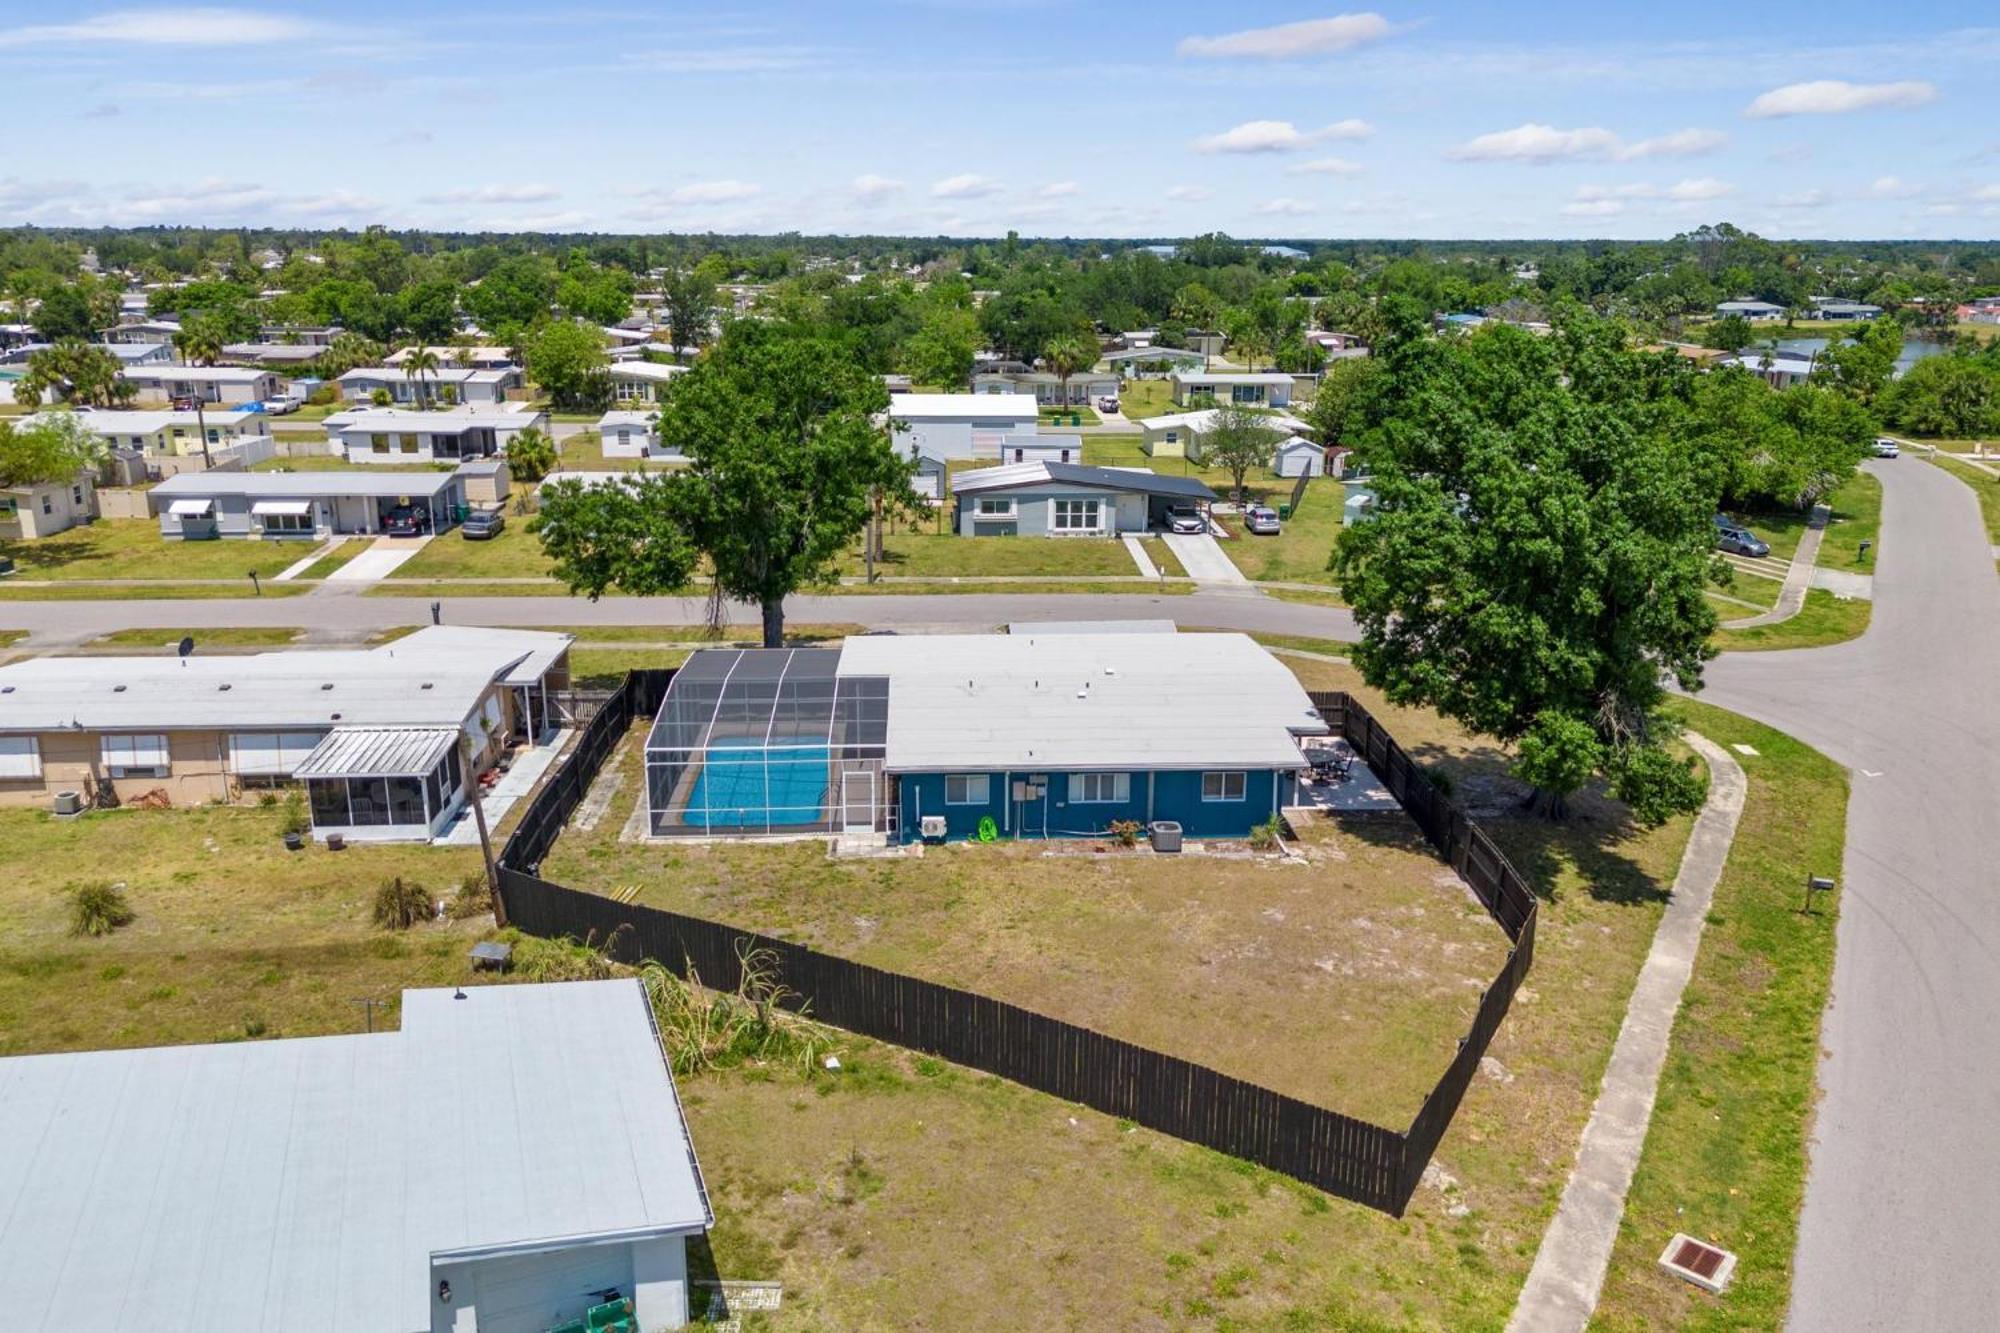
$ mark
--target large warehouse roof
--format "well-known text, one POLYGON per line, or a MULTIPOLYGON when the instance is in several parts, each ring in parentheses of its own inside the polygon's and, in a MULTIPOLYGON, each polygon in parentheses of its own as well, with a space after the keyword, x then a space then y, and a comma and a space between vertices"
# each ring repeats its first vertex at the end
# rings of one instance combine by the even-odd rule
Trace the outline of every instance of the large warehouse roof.
POLYGON ((886 761, 891 771, 1296 768, 1301 762, 1296 736, 1327 731, 1294 675, 1251 639, 1241 634, 1106 634, 866 636, 848 639, 840 653, 840 676, 884 677, 890 682, 886 761))
POLYGON ((641 984, 631 980, 404 991, 400 1032, 0 1058, 0 1281, 0 1304, 8 1329, 268 1329, 409 1333, 434 1327, 434 1261, 696 1232, 713 1219, 641 984))

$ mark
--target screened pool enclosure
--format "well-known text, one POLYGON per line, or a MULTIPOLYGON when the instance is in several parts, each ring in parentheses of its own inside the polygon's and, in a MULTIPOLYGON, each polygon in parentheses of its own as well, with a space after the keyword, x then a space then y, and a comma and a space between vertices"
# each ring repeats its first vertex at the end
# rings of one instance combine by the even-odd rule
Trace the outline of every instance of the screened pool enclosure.
POLYGON ((710 650, 695 653, 673 678, 647 740, 645 756, 649 826, 653 836, 791 834, 863 831, 893 832, 894 812, 883 774, 889 695, 887 678, 840 676, 838 649, 710 650))

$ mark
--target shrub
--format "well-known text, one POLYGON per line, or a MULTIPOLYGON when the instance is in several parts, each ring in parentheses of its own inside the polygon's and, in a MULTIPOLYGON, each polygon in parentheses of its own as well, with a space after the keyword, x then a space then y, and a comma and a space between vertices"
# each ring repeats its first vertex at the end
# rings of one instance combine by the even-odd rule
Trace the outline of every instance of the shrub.
POLYGON ((294 786, 285 794, 281 822, 281 832, 287 834, 296 833, 303 835, 310 831, 312 824, 305 802, 303 792, 294 786))
POLYGON ((1134 820, 1113 820, 1107 826, 1108 832, 1120 846, 1129 848, 1137 845, 1144 825, 1134 820))
POLYGON ((434 910, 429 894, 424 888, 397 876, 383 882, 376 892, 373 904, 373 919, 375 924, 386 929, 403 930, 429 918, 434 910))
POLYGON ((71 886, 67 891, 70 901, 70 934, 97 937, 108 935, 133 921, 136 915, 125 896, 124 885, 105 882, 93 882, 71 886))
POLYGON ((1250 845, 1255 849, 1261 851, 1273 850, 1279 846, 1283 833, 1283 826, 1278 816, 1274 815, 1253 827, 1249 836, 1250 845))
POLYGON ((705 987, 691 967, 686 980, 649 959, 639 970, 675 1073, 691 1074, 752 1061, 773 1061, 810 1076, 831 1044, 831 1032, 807 1017, 809 1006, 775 978, 776 954, 771 949, 738 945, 741 978, 734 992, 722 992, 705 987))
POLYGON ((476 871, 465 875, 447 908, 452 919, 463 919, 490 913, 493 909, 492 895, 484 871, 476 871))

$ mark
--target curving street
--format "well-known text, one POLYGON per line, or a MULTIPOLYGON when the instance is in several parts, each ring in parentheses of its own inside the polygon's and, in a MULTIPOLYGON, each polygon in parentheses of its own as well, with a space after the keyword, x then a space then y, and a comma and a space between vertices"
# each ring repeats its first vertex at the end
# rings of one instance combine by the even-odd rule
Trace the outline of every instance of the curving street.
MULTIPOLYGON (((1798 1253, 1792 1327, 1803 1330, 1990 1328, 2000 1294, 2000 984, 2000 857, 1993 834, 2000 821, 2000 582, 1974 496, 1956 479, 1913 458, 1867 465, 1884 483, 1883 532, 1871 629, 1860 640, 1815 650, 1727 655, 1710 665, 1704 699, 1794 734, 1853 770, 1846 862, 1839 872, 1844 890, 1832 1000, 1825 1021, 1822 1090, 1798 1253)), ((798 597, 787 606, 794 622, 851 622, 904 630, 984 627, 1021 620, 1171 618, 1189 625, 1335 639, 1355 636, 1347 611, 1258 596, 1197 595, 871 595, 798 597)), ((25 601, 0 604, 0 620, 35 633, 24 648, 60 647, 128 626, 309 626, 312 637, 332 642, 430 619, 425 599, 351 596, 163 601, 25 601)), ((445 622, 500 625, 686 625, 702 621, 703 600, 533 597, 444 599, 445 622)), ((733 619, 755 621, 754 608, 735 607, 733 619)))

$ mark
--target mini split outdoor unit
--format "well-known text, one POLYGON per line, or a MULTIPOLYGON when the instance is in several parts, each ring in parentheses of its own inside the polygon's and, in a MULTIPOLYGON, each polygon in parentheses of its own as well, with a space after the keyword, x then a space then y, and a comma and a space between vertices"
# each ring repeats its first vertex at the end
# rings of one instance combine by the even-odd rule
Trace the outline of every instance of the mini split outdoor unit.
POLYGON ((926 815, 920 819, 920 830, 921 836, 927 839, 943 839, 947 833, 947 826, 945 817, 940 815, 926 815))

